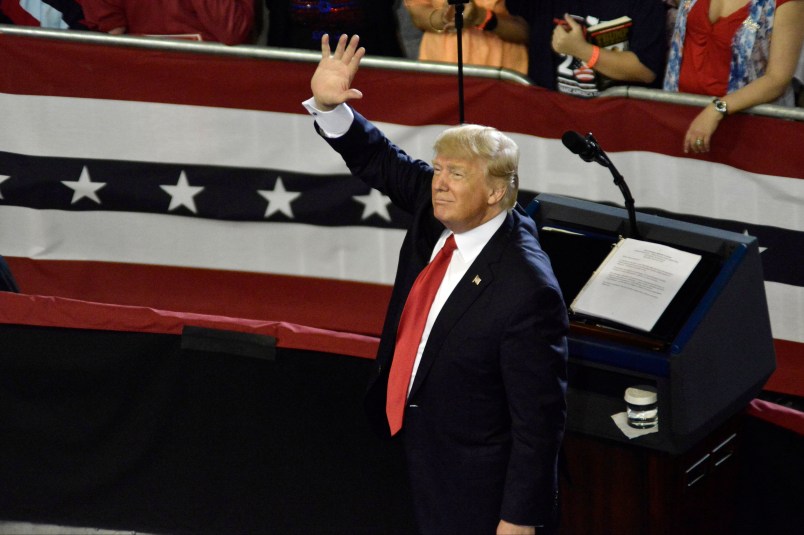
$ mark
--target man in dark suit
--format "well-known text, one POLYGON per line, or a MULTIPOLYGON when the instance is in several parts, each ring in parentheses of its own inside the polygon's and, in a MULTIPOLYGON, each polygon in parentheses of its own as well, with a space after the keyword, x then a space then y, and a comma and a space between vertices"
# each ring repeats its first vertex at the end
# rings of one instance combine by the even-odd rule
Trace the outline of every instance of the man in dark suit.
POLYGON ((402 245, 396 277, 378 352, 376 373, 365 399, 369 418, 380 433, 403 439, 417 525, 422 533, 533 533, 555 521, 557 498, 557 459, 565 418, 567 312, 546 254, 540 249, 534 223, 516 202, 518 149, 512 140, 493 128, 465 125, 448 129, 436 140, 433 164, 411 158, 387 140, 381 132, 344 103, 363 95, 350 86, 364 52, 355 36, 349 41, 342 35, 332 55, 327 37, 322 38, 322 58, 311 82, 314 97, 303 103, 315 117, 317 130, 343 158, 354 175, 380 191, 413 216, 402 245), (395 397, 388 379, 404 359, 400 356, 405 339, 399 319, 418 315, 428 318, 421 335, 417 334, 412 346, 416 359, 404 377, 408 395, 398 423, 388 402, 395 397), (430 309, 413 310, 405 304, 418 276, 446 242, 454 240, 456 245, 430 309))

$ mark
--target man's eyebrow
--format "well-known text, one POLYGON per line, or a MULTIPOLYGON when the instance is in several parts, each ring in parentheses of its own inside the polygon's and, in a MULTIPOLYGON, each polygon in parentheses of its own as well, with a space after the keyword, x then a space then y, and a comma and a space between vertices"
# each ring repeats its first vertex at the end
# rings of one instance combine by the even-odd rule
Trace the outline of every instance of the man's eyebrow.
POLYGON ((466 163, 458 161, 459 162, 450 162, 452 161, 444 162, 440 162, 434 159, 432 163, 433 168, 437 167, 444 168, 450 171, 466 171, 470 166, 466 163))
POLYGON ((462 162, 456 161, 450 161, 438 164, 451 169, 458 168, 462 168, 466 167, 466 164, 462 162))

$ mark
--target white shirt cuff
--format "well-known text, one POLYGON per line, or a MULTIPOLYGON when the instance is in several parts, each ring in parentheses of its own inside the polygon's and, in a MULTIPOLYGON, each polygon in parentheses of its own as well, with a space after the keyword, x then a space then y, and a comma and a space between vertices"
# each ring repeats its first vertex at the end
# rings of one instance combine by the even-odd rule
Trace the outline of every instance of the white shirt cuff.
POLYGON ((350 107, 344 104, 339 105, 331 111, 322 111, 316 108, 314 97, 312 97, 302 103, 302 104, 315 119, 324 135, 329 138, 336 138, 345 134, 349 129, 354 119, 354 114, 350 107))

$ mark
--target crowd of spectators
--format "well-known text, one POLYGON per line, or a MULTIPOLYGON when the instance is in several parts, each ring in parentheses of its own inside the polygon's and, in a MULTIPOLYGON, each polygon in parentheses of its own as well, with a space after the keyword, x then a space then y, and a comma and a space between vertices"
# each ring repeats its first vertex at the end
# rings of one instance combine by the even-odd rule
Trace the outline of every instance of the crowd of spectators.
MULTIPOLYGON (((763 103, 804 104, 804 57, 804 0, 539 0, 468 0, 463 4, 463 63, 509 69, 528 76, 535 85, 562 91, 561 73, 568 70, 592 84, 595 80, 639 85, 716 97, 691 124, 684 141, 686 151, 705 152, 719 123, 726 115, 763 103), (628 47, 605 48, 588 41, 585 26, 608 20, 630 17, 628 47)), ((167 0, 144 2, 136 0, 0 0, 0 23, 125 34, 152 35, 220 42, 229 45, 247 44, 319 50, 321 35, 359 34, 369 56, 407 57, 425 61, 457 62, 456 13, 454 2, 443 0, 167 0)))

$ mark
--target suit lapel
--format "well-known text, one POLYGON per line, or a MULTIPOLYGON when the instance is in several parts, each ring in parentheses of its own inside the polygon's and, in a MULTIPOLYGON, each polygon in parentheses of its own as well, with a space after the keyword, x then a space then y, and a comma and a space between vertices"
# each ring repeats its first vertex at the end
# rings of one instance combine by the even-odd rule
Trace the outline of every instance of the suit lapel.
POLYGON ((415 394, 425 380, 433 363, 437 356, 446 337, 458 321, 472 308, 473 304, 480 296, 494 281, 494 273, 492 266, 499 261, 503 250, 508 242, 513 218, 509 215, 501 227, 492 237, 469 268, 466 273, 450 295, 435 321, 423 353, 411 390, 410 397, 415 394))

